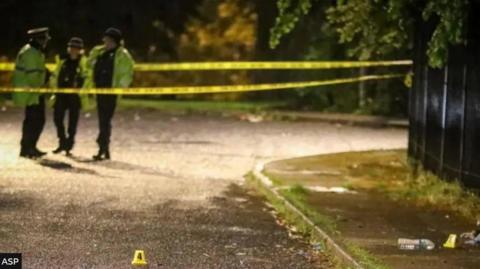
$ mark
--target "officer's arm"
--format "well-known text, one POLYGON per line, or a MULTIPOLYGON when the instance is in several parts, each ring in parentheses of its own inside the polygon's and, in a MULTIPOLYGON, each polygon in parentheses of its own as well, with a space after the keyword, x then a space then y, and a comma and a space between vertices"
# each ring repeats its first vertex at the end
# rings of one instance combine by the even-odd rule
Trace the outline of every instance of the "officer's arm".
POLYGON ((124 60, 122 62, 121 74, 119 84, 120 87, 125 88, 129 87, 133 81, 134 67, 135 62, 134 61, 130 54, 125 50, 124 60))
POLYGON ((49 86, 52 88, 57 88, 58 86, 58 76, 61 69, 61 63, 59 55, 58 54, 55 58, 56 63, 55 68, 53 72, 54 73, 51 73, 49 81, 49 86))
POLYGON ((89 88, 93 88, 94 86, 93 75, 93 71, 97 55, 97 53, 95 53, 95 49, 94 49, 90 52, 89 56, 82 61, 80 63, 83 70, 82 72, 85 79, 82 88, 88 89, 89 88))
POLYGON ((87 57, 86 57, 82 55, 79 62, 79 72, 77 75, 77 83, 78 87, 83 88, 87 80, 88 76, 88 70, 89 70, 88 66, 88 62, 87 57))

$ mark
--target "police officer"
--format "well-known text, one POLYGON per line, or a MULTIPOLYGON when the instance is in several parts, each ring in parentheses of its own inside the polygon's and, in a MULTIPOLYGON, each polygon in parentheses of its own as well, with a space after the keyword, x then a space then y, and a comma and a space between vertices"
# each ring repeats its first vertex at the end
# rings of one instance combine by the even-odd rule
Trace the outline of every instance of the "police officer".
MULTIPOLYGON (((43 28, 30 29, 27 33, 29 37, 29 42, 23 46, 17 56, 15 64, 15 70, 13 74, 12 83, 15 88, 39 88, 46 85, 48 71, 45 65, 45 58, 44 51, 50 38, 49 29, 45 27, 43 28)), ((35 158, 41 157, 47 153, 37 150, 37 144, 45 123, 45 105, 44 96, 38 93, 30 93, 22 92, 13 94, 13 99, 16 104, 25 107, 25 117, 23 122, 21 144, 20 157, 35 158)))
MULTIPOLYGON (((133 79, 133 72, 134 62, 130 54, 122 45, 122 35, 121 31, 115 28, 108 28, 104 33, 103 40, 103 44, 93 48, 89 56, 88 62, 90 69, 90 75, 85 87, 106 88, 125 88, 129 87, 133 79)), ((93 160, 99 160, 110 159, 110 153, 109 148, 111 133, 111 121, 113 117, 116 106, 117 96, 110 94, 97 94, 97 106, 99 125, 99 134, 97 140, 99 146, 99 150, 97 154, 93 156, 93 160)))
MULTIPOLYGON (((81 102, 79 94, 59 93, 55 95, 54 112, 54 121, 57 131, 57 136, 59 140, 59 146, 52 152, 56 154, 65 151, 68 156, 73 147, 75 139, 81 106, 81 102), (67 110, 69 115, 68 124, 68 137, 65 131, 64 120, 67 110)), ((57 65, 55 70, 51 79, 51 84, 53 88, 79 88, 83 87, 84 82, 86 75, 86 59, 83 55, 83 49, 84 45, 82 39, 77 37, 72 37, 67 45, 67 54, 60 56, 57 60, 57 65)))

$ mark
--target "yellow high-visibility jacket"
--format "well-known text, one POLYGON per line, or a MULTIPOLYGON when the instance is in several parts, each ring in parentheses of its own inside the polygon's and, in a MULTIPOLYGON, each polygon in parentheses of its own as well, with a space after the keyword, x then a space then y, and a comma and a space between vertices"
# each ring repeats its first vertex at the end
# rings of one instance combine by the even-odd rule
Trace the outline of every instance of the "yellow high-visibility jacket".
MULTIPOLYGON (((133 80, 134 66, 135 62, 129 52, 122 46, 120 46, 115 53, 114 65, 112 83, 112 88, 126 88, 130 86, 133 80)), ((84 85, 84 88, 95 88, 95 83, 93 77, 94 76, 93 72, 97 58, 105 52, 105 46, 101 45, 93 48, 90 53, 87 62, 88 70, 88 74, 87 79, 84 85)))
MULTIPOLYGON (((45 56, 42 51, 27 43, 18 53, 15 64, 15 69, 13 73, 12 82, 13 87, 26 88, 39 88, 45 85, 47 72, 45 64, 45 56)), ((40 93, 27 93, 20 92, 12 94, 14 103, 20 106, 28 106, 38 104, 40 93)))

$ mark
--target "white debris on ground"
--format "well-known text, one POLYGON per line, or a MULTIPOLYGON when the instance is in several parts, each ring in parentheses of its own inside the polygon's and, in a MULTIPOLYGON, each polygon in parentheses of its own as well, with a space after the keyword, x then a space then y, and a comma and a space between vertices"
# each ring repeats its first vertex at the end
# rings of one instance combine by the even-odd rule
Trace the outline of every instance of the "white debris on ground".
POLYGON ((344 193, 355 194, 358 192, 354 191, 353 191, 343 187, 333 187, 315 186, 308 186, 304 188, 314 192, 321 192, 340 193, 344 193))
POLYGON ((265 120, 263 115, 253 114, 243 114, 238 118, 243 121, 247 121, 253 123, 259 123, 265 120))

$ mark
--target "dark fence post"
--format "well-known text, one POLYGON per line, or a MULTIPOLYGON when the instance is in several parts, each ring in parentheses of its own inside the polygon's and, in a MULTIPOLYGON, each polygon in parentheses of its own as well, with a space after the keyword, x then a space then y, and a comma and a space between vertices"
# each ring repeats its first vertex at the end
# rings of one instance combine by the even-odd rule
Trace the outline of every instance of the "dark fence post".
POLYGON ((410 93, 409 110, 410 127, 409 136, 409 157, 428 170, 445 179, 459 179, 465 186, 480 188, 480 45, 480 15, 480 0, 472 0, 469 10, 471 15, 467 23, 468 27, 467 45, 462 45, 451 48, 446 66, 441 69, 433 69, 428 66, 426 54, 428 42, 435 26, 435 22, 425 23, 419 18, 415 34, 414 63, 413 69, 415 77, 412 89, 410 93))
POLYGON ((463 171, 462 182, 467 186, 480 188, 480 28, 477 26, 480 25, 480 19, 478 15, 480 11, 480 1, 471 1, 470 11, 473 15, 469 17, 468 41, 466 48, 466 58, 465 81, 466 86, 465 90, 464 111, 464 121, 463 119, 464 131, 463 141, 464 146, 462 152, 462 173, 463 171))

